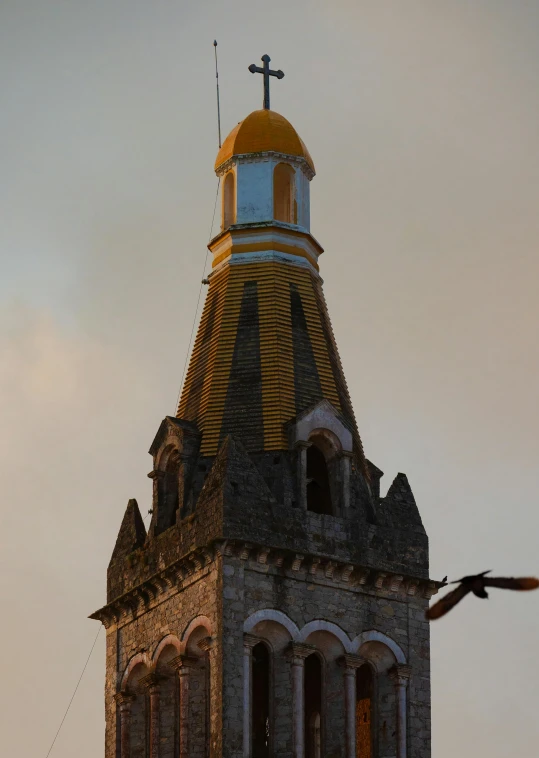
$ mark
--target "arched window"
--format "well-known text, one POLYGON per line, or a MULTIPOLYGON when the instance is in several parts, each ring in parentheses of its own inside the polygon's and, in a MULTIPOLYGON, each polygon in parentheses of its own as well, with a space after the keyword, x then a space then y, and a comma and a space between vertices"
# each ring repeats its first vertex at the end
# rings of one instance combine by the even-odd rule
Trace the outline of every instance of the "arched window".
POLYGON ((270 655, 267 646, 263 643, 257 643, 252 651, 252 758, 269 758, 270 752, 270 655))
POLYGON ((159 692, 159 724, 160 734, 163 739, 160 746, 159 758, 176 758, 175 746, 179 743, 179 678, 176 670, 170 665, 170 661, 178 655, 178 650, 176 646, 171 644, 166 646, 162 651, 157 662, 156 673, 160 677, 159 692))
POLYGON ((222 216, 223 220, 223 231, 235 223, 235 204, 235 180, 234 173, 231 171, 226 174, 223 186, 223 212, 222 216))
POLYGON ((293 168, 289 164, 280 163, 274 168, 273 183, 274 213, 274 219, 288 223, 297 223, 297 207, 295 197, 295 173, 293 168))
POLYGON ((175 524, 179 505, 179 468, 180 460, 178 451, 174 449, 168 452, 164 463, 164 468, 158 469, 158 494, 157 517, 155 528, 155 535, 159 534, 175 524))
POLYGON ((322 754, 321 742, 322 686, 322 664, 318 654, 312 654, 305 659, 304 680, 305 726, 305 758, 321 758, 322 754))
POLYGON ((321 449, 314 442, 307 450, 307 509, 315 513, 331 515, 333 513, 331 497, 330 484, 328 468, 325 456, 321 449))
POLYGON ((373 748, 373 713, 374 691, 374 682, 373 671, 370 665, 364 664, 357 670, 356 681, 356 754, 357 758, 373 758, 374 753, 373 748))
POLYGON ((129 734, 129 753, 132 758, 146 758, 147 752, 147 747, 149 743, 148 734, 149 698, 146 690, 140 690, 140 680, 149 673, 147 668, 143 663, 136 665, 131 673, 127 686, 127 691, 136 696, 131 708, 131 712, 129 734))

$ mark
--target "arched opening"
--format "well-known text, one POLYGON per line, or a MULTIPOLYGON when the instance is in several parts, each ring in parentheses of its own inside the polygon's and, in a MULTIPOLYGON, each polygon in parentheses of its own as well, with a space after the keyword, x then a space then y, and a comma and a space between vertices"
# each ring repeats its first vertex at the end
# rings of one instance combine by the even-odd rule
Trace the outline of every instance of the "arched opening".
POLYGON ((315 513, 329 515, 333 514, 331 495, 330 482, 328 468, 325 455, 316 444, 312 444, 307 450, 307 509, 315 513))
POLYGON ((288 223, 297 223, 297 207, 295 197, 295 171, 289 164, 281 163, 275 167, 273 178, 274 219, 288 223))
POLYGON ((177 450, 172 450, 168 452, 164 469, 158 470, 158 496, 157 519, 155 526, 155 534, 157 535, 164 531, 176 523, 177 512, 179 505, 179 474, 180 458, 177 450))
POLYGON ((131 758, 146 758, 147 754, 148 738, 148 724, 149 710, 148 695, 144 688, 140 688, 140 680, 149 673, 147 668, 142 662, 134 667, 129 677, 127 684, 127 691, 136 696, 131 709, 129 749, 131 758))
POLYGON ((346 727, 343 694, 343 675, 340 663, 341 658, 346 652, 343 641, 348 636, 332 624, 319 619, 307 624, 301 631, 301 639, 316 649, 316 655, 321 668, 318 672, 317 681, 314 682, 315 691, 322 694, 322 708, 311 708, 311 722, 306 724, 306 740, 311 739, 312 756, 345 756, 346 727))
POLYGON ((175 645, 169 644, 161 651, 156 666, 156 672, 160 678, 159 691, 160 752, 158 758, 177 758, 176 747, 179 742, 179 678, 175 669, 170 665, 170 661, 178 655, 178 650, 175 645))
POLYGON ((305 659, 304 681, 305 723, 305 758, 321 758, 322 754, 321 742, 322 704, 322 664, 318 654, 312 654, 305 659))
MULTIPOLYGON (((268 688, 264 691, 269 692, 269 755, 274 756, 284 750, 281 746, 286 745, 293 732, 293 716, 289 700, 285 697, 276 697, 277 693, 285 693, 290 691, 291 683, 291 668, 287 653, 287 648, 290 642, 299 632, 293 623, 283 613, 270 609, 263 609, 252 615, 265 617, 254 623, 247 620, 244 627, 245 631, 253 634, 265 643, 269 657, 268 688)), ((256 688, 256 669, 252 669, 253 684, 256 688)), ((251 716, 251 736, 253 733, 253 720, 251 716)), ((251 697, 256 695, 252 690, 251 697)))
POLYGON ((373 670, 369 664, 364 664, 357 670, 356 679, 356 758, 373 758, 374 753, 373 748, 373 714, 374 692, 374 681, 373 670))
POLYGON ((252 651, 252 758, 268 758, 270 754, 270 655, 267 646, 263 643, 257 643, 252 651))
MULTIPOLYGON (((185 710, 189 722, 187 743, 189 747, 189 756, 209 756, 210 740, 210 680, 211 676, 210 667, 209 646, 204 643, 209 643, 210 639, 208 630, 205 625, 198 625, 190 632, 186 642, 186 652, 193 662, 189 665, 187 696, 187 702, 185 710)), ((180 708, 181 706, 181 692, 180 694, 180 708)))
POLYGON ((223 229, 226 229, 230 226, 235 223, 235 178, 234 173, 231 171, 226 174, 223 186, 223 212, 222 216, 223 220, 223 229))
MULTIPOLYGON (((395 685, 391 672, 397 660, 397 654, 400 659, 405 660, 404 655, 396 643, 388 638, 383 642, 384 635, 377 632, 370 632, 363 635, 367 639, 359 646, 358 654, 363 657, 369 662, 370 676, 365 665, 360 668, 361 675, 365 677, 361 685, 362 689, 361 693, 357 691, 357 701, 364 699, 362 693, 369 694, 370 686, 371 750, 371 755, 395 755, 397 751, 397 705, 395 685)), ((360 681, 358 675, 358 687, 360 681)))

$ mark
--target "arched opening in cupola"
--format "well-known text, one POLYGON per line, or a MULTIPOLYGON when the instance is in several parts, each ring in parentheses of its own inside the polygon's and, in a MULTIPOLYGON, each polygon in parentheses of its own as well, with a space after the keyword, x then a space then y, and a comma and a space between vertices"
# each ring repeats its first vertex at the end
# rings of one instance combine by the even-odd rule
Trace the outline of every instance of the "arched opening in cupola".
POLYGON ((315 438, 307 450, 307 464, 306 468, 307 484, 307 510, 319 514, 332 515, 333 511, 330 482, 330 478, 326 456, 323 451, 316 438, 315 438))
POLYGON ((268 758, 270 754, 270 654, 267 645, 261 642, 254 646, 252 653, 252 758, 268 758))
POLYGON ((280 221, 287 223, 297 223, 297 206, 295 198, 295 170, 289 165, 284 163, 280 163, 274 168, 273 181, 274 219, 280 221))
POLYGON ((226 229, 235 223, 236 212, 235 191, 235 177, 233 171, 229 171, 225 177, 223 185, 223 211, 222 216, 223 220, 222 229, 226 229))

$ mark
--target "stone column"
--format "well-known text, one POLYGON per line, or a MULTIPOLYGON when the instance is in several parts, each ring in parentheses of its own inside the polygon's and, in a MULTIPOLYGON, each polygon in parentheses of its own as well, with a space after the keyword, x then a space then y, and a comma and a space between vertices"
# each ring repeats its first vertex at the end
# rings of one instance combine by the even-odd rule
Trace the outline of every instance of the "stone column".
POLYGON ((160 678, 156 673, 152 673, 141 679, 140 684, 149 692, 150 710, 150 717, 149 721, 150 729, 150 758, 159 758, 160 734, 160 725, 159 688, 160 678))
POLYGON ((159 481, 163 479, 165 475, 165 472, 157 469, 155 469, 148 473, 148 478, 152 479, 153 484, 152 491, 152 507, 153 515, 150 524, 150 530, 153 524, 155 530, 155 528, 159 505, 159 481))
POLYGON ((179 754, 180 758, 188 758, 189 744, 189 686, 190 670, 192 666, 196 665, 198 659, 185 655, 178 655, 169 662, 170 666, 178 671, 179 679, 180 700, 179 707, 179 754))
POLYGON ((346 515, 348 509, 350 505, 350 480, 351 462, 353 453, 344 451, 341 454, 340 467, 341 465, 341 487, 342 489, 341 494, 343 507, 342 510, 343 511, 342 515, 346 515))
POLYGON ((120 758, 130 758, 130 737, 131 715, 131 707, 136 698, 135 695, 130 694, 125 691, 116 694, 114 698, 119 707, 120 717, 120 758))
POLYGON ((243 651, 243 758, 250 758, 251 754, 252 742, 251 728, 252 724, 252 707, 251 684, 252 656, 252 650, 260 641, 259 637, 246 633, 244 634, 243 651))
POLYGON ((304 758, 305 752, 305 716, 304 693, 304 659, 314 652, 315 648, 301 643, 291 642, 288 649, 288 653, 291 660, 292 676, 293 716, 293 758, 304 758))
POLYGON ((403 664, 396 664, 390 671, 390 675, 395 683, 396 687, 397 717, 397 758, 406 758, 407 752, 407 695, 406 691, 411 674, 411 667, 403 664))
POLYGON ((307 509, 307 449, 310 447, 311 443, 304 441, 298 441, 295 445, 297 456, 297 491, 300 508, 307 509))
POLYGON ((211 680, 212 672, 211 651, 215 649, 215 639, 209 636, 196 643, 198 647, 204 653, 205 673, 205 702, 206 716, 205 720, 206 724, 206 743, 208 747, 212 744, 212 724, 211 701, 211 680))
POLYGON ((365 663, 366 659, 358 655, 345 654, 340 658, 338 662, 344 669, 345 707, 346 750, 346 758, 356 758, 356 675, 357 669, 365 663))

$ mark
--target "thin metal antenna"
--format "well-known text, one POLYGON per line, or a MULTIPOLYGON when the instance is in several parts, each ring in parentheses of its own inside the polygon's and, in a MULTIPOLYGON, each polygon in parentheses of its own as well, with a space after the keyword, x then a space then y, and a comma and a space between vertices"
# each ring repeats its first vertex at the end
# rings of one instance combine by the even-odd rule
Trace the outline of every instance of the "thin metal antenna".
POLYGON ((217 102, 217 110, 218 128, 218 132, 219 150, 221 147, 221 136, 220 113, 220 106, 219 85, 218 70, 217 47, 218 42, 214 39, 215 64, 216 76, 217 102))

